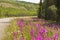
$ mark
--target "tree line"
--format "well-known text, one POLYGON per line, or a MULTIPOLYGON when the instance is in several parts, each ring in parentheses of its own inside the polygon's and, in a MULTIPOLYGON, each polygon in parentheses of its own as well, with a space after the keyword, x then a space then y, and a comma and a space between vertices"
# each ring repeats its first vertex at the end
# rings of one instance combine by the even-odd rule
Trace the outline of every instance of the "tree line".
POLYGON ((47 20, 53 20, 57 22, 60 22, 60 0, 44 0, 44 2, 41 1, 43 0, 40 0, 40 5, 39 3, 40 7, 38 13, 38 18, 43 18, 47 20))

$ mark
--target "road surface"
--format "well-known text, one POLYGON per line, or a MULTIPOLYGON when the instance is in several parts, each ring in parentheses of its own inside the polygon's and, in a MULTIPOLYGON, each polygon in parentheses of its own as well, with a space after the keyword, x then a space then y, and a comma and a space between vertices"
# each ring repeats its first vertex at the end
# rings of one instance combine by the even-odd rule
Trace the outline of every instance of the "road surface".
POLYGON ((4 35, 5 30, 8 26, 9 25, 11 24, 9 22, 13 19, 15 18, 0 18, 0 40, 2 40, 2 39, 4 35))

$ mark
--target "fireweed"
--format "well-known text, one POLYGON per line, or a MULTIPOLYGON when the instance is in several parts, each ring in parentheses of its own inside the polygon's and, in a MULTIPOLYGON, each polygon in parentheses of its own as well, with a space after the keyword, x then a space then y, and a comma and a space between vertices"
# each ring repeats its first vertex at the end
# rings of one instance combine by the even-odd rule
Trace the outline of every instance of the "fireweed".
MULTIPOLYGON (((41 21, 41 20, 35 22, 35 21, 33 22, 33 21, 28 21, 28 23, 25 20, 24 21, 22 21, 19 19, 19 20, 16 20, 16 22, 12 23, 15 24, 16 26, 13 27, 12 25, 10 29, 15 27, 15 29, 12 29, 16 31, 11 31, 12 32, 11 35, 8 35, 9 36, 13 35, 11 38, 13 39, 10 39, 10 40, 60 40, 59 38, 60 38, 60 28, 59 28, 60 26, 56 24, 53 24, 54 25, 46 24, 46 21, 41 21), (16 28, 19 28, 17 30, 15 30, 16 28), (58 27, 58 28, 55 28, 55 27, 58 27), (44 23, 42 24, 42 22, 44 23), (57 29, 57 30, 56 29, 57 29), (56 30, 56 31, 55 30, 56 30)), ((6 40, 4 39, 4 40, 6 40)), ((7 38, 8 38, 8 37, 7 38)))

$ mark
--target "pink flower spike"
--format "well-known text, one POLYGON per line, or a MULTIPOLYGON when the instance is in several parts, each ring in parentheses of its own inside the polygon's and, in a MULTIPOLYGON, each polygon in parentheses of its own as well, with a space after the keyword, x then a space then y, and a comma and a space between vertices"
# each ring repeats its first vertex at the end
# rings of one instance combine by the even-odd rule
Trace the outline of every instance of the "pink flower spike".
POLYGON ((25 24, 21 21, 18 21, 17 24, 19 27, 23 27, 24 25, 25 24))
POLYGON ((30 35, 33 36, 34 35, 34 31, 33 27, 30 31, 30 35))
POLYGON ((18 33, 19 32, 13 32, 13 36, 16 37, 18 33))
POLYGON ((50 38, 46 39, 49 40, 53 40, 50 38))
POLYGON ((35 40, 35 37, 33 36, 32 35, 31 40, 35 40))
POLYGON ((43 28, 38 32, 42 33, 46 33, 49 32, 45 29, 43 28))
POLYGON ((58 34, 55 34, 53 35, 54 39, 58 39, 58 34))
POLYGON ((36 24, 37 29, 38 28, 42 26, 40 24, 36 24))
POLYGON ((14 36, 14 39, 12 40, 17 40, 14 36))
POLYGON ((33 22, 30 22, 30 25, 33 26, 33 22))
POLYGON ((17 32, 13 32, 13 40, 17 40, 17 35, 18 33, 17 32))
POLYGON ((22 36, 21 35, 20 40, 24 40, 24 37, 22 36))
POLYGON ((36 36, 36 40, 43 40, 43 37, 38 35, 36 36))

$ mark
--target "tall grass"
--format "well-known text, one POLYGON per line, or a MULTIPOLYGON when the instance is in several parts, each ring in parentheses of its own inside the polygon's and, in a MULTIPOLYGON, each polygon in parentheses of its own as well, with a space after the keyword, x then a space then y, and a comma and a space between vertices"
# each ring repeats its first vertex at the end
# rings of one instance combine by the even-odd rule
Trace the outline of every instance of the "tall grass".
POLYGON ((16 19, 18 20, 14 20, 10 23, 12 24, 7 28, 6 35, 3 39, 4 40, 60 40, 60 27, 59 29, 60 25, 54 24, 47 24, 49 23, 45 21, 40 19, 32 19, 34 20, 30 19, 32 20, 28 19, 23 19, 25 20, 21 19, 16 19))

